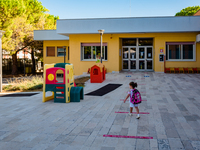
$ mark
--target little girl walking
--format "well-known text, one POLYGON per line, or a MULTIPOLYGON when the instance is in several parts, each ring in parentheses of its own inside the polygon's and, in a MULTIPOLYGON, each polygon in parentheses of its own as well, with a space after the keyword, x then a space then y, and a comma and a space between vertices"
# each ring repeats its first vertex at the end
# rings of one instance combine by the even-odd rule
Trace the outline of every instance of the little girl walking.
POLYGON ((137 113, 137 117, 135 118, 139 119, 140 117, 139 112, 139 108, 138 107, 140 102, 141 104, 141 96, 138 90, 134 88, 138 87, 137 86, 137 83, 131 82, 129 84, 130 91, 129 91, 127 96, 124 101, 124 104, 129 97, 130 97, 130 101, 129 99, 130 105, 130 111, 129 115, 132 116, 133 107, 135 107, 137 113))

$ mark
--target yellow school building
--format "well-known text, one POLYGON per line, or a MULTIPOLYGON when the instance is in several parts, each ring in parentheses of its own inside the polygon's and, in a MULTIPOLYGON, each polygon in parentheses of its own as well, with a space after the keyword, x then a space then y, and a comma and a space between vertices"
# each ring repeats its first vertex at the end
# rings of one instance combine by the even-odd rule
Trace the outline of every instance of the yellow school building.
POLYGON ((101 54, 99 29, 104 29, 103 40, 103 64, 105 65, 108 72, 118 73, 122 71, 147 71, 164 72, 165 68, 174 67, 194 67, 192 68, 200 67, 200 16, 188 16, 184 17, 152 17, 130 18, 105 18, 83 19, 63 19, 57 20, 57 30, 40 30, 34 31, 34 40, 43 41, 43 56, 44 64, 59 63, 63 63, 65 58, 65 63, 72 63, 74 66, 74 71, 75 75, 80 75, 88 71, 88 69, 94 65, 101 54))

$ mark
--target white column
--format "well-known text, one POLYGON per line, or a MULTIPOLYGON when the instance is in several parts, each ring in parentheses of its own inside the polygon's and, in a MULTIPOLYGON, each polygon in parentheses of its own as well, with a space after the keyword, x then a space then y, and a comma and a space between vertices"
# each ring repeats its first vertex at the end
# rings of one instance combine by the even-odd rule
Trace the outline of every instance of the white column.
POLYGON ((102 62, 102 55, 103 57, 102 52, 102 32, 101 34, 101 41, 100 45, 101 49, 101 64, 102 62))
POLYGON ((102 29, 97 31, 100 33, 100 40, 101 46, 100 44, 101 50, 101 64, 102 62, 102 55, 103 57, 102 50, 102 42, 103 38, 102 40, 103 37, 102 37, 105 30, 102 29))
POLYGON ((4 31, 0 30, 0 92, 2 92, 2 40, 1 39, 4 33, 4 31))

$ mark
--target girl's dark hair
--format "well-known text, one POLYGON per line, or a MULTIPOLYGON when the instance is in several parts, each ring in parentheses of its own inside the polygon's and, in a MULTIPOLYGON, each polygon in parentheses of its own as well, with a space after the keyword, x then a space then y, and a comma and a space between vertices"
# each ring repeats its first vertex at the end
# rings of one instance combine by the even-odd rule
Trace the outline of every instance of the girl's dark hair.
POLYGON ((137 83, 135 82, 130 82, 129 85, 132 86, 133 90, 136 86, 137 88, 137 83))

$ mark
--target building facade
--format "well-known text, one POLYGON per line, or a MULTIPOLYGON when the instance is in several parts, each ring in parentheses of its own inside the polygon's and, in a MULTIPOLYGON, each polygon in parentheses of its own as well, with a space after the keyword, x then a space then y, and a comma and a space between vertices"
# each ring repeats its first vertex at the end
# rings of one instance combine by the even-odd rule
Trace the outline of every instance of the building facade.
POLYGON ((57 21, 57 30, 46 30, 34 31, 34 39, 43 41, 43 52, 44 64, 57 63, 64 62, 64 52, 66 52, 65 62, 74 64, 74 71, 77 76, 87 71, 90 67, 96 63, 97 58, 99 58, 101 53, 100 48, 100 36, 98 32, 99 29, 104 29, 105 31, 103 35, 103 63, 106 67, 108 72, 133 71, 147 71, 164 72, 164 67, 200 67, 200 39, 198 38, 200 33, 200 16, 185 17, 161 17, 127 18, 117 18, 95 19, 67 19, 57 21), (64 48, 65 45, 66 50, 64 48))

